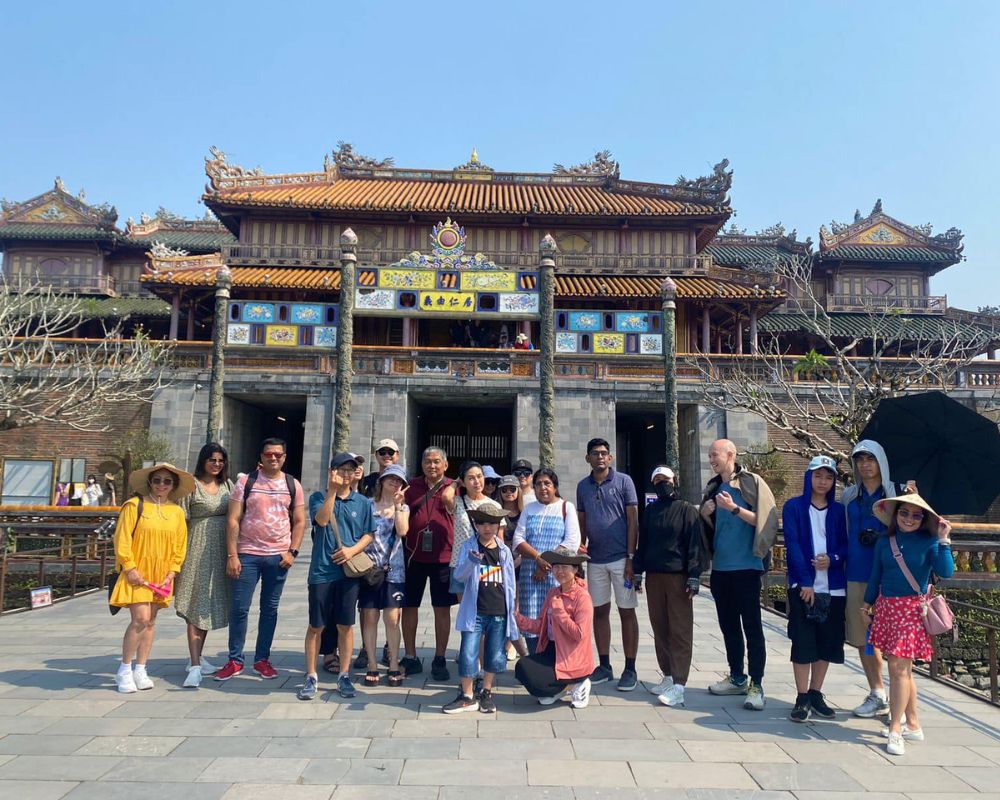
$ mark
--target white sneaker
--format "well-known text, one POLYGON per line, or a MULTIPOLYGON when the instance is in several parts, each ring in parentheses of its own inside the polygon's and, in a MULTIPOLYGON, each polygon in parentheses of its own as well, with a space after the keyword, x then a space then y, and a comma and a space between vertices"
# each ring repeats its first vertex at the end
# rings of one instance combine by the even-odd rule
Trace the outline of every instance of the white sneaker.
MULTIPOLYGON (((910 729, 904 724, 901 728, 903 739, 909 741, 916 741, 921 742, 925 740, 925 736, 922 729, 910 729)), ((884 727, 881 732, 882 737, 890 737, 890 730, 888 727, 884 727)))
POLYGON ((149 690, 154 688, 154 682, 149 677, 146 670, 133 669, 133 679, 135 687, 139 690, 149 690))
POLYGON ((134 679, 132 669, 126 671, 119 671, 116 675, 115 679, 118 693, 134 693, 138 690, 134 679))
POLYGON ((748 680, 747 698, 743 705, 744 709, 759 711, 763 710, 765 703, 765 697, 762 687, 751 680, 748 680))
POLYGON ((562 692, 550 697, 544 697, 538 698, 538 704, 540 705, 547 706, 555 704, 566 692, 562 692))
POLYGON ((886 750, 888 754, 900 756, 905 754, 905 745, 903 735, 896 733, 890 733, 888 739, 886 750))
POLYGON ((650 694, 657 695, 662 695, 669 689, 674 686, 674 682, 672 676, 665 676, 661 682, 653 686, 649 687, 650 694))
POLYGON ((684 694, 686 688, 682 685, 674 684, 658 696, 659 702, 668 707, 677 707, 685 705, 684 694))
POLYGON ((201 667, 192 667, 188 669, 187 676, 183 683, 183 688, 198 688, 202 680, 202 671, 201 667))
MULTIPOLYGON (((208 675, 214 675, 220 668, 217 666, 212 664, 203 657, 200 662, 200 668, 203 676, 208 675)), ((192 667, 191 661, 186 665, 186 670, 190 671, 192 667)))
POLYGON ((871 718, 881 714, 888 713, 889 707, 887 699, 877 695, 873 692, 866 697, 862 704, 857 707, 853 710, 853 714, 858 717, 865 718, 871 718))
POLYGON ((591 690, 591 682, 589 678, 586 678, 574 688, 571 694, 571 705, 576 709, 581 709, 587 707, 591 690))

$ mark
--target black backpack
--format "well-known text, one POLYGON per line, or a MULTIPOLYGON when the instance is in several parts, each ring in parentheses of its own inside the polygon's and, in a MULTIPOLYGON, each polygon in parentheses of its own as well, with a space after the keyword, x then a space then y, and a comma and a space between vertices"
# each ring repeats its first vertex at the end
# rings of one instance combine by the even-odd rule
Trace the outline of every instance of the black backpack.
MULTIPOLYGON (((242 503, 242 517, 246 514, 248 496, 259 476, 259 472, 256 469, 248 474, 244 489, 242 503)), ((290 499, 288 509, 289 521, 292 521, 296 495, 295 480, 293 476, 285 472, 284 474, 290 499)))

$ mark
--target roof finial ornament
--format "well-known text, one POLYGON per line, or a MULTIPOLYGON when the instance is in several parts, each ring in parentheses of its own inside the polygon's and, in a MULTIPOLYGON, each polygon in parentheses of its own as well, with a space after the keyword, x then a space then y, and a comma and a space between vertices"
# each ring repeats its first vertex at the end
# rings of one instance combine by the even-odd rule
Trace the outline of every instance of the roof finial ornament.
POLYGON ((60 176, 56 176, 54 183, 54 188, 62 193, 67 191, 64 183, 60 176))
POLYGON ((332 153, 333 162, 339 168, 369 169, 388 168, 393 166, 394 159, 390 157, 378 160, 356 153, 351 143, 340 140, 337 144, 337 148, 332 153))
POLYGON ((878 198, 872 210, 871 215, 883 213, 882 200, 881 198, 878 198))
POLYGON ((612 158, 611 150, 605 149, 595 153, 591 161, 567 167, 559 163, 553 164, 553 173, 565 175, 583 175, 619 177, 620 173, 620 164, 612 158))
POLYGON ((479 164, 479 159, 476 147, 473 146, 471 154, 469 164, 479 164))
POLYGON ((862 217, 861 218, 860 210, 856 208, 854 214, 853 222, 856 223, 860 221, 861 221, 862 217))
POLYGON ((490 172, 494 172, 494 169, 482 163, 479 158, 477 148, 473 145, 469 161, 464 164, 455 167, 454 171, 467 171, 490 172))

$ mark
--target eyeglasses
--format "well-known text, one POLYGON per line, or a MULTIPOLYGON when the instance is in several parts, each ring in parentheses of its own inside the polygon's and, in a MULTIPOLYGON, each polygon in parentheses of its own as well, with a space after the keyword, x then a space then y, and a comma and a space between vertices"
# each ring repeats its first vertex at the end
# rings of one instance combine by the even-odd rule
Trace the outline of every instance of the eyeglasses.
POLYGON ((207 463, 214 464, 224 465, 226 463, 225 459, 206 459, 207 463))
POLYGON ((396 451, 389 448, 383 448, 376 451, 376 455, 384 457, 390 457, 394 455, 396 451))
POLYGON ((174 478, 163 478, 155 477, 150 479, 150 483, 154 485, 174 485, 174 478))
POLYGON ((502 493, 515 493, 519 490, 518 489, 517 487, 502 487, 501 490, 502 493))
POLYGON ((609 451, 592 451, 588 454, 594 458, 609 458, 611 455, 609 451))
POLYGON ((925 515, 922 511, 909 511, 904 508, 900 508, 898 511, 898 517, 905 520, 920 521, 924 519, 925 515))
POLYGON ((283 453, 268 452, 264 452, 262 455, 263 458, 278 460, 284 458, 286 454, 282 452, 283 453))
POLYGON ((516 470, 512 473, 517 477, 528 477, 533 473, 529 470, 516 470))

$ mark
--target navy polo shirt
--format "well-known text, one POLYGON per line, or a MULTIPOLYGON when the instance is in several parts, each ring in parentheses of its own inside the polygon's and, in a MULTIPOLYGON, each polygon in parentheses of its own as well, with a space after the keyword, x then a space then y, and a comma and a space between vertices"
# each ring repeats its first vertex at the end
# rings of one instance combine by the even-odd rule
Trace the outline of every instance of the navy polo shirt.
POLYGON ((595 481, 592 473, 579 482, 577 489, 577 509, 585 514, 585 529, 587 551, 593 563, 606 564, 625 559, 627 555, 627 528, 626 507, 639 505, 634 484, 628 475, 609 469, 609 476, 600 485, 595 481))

